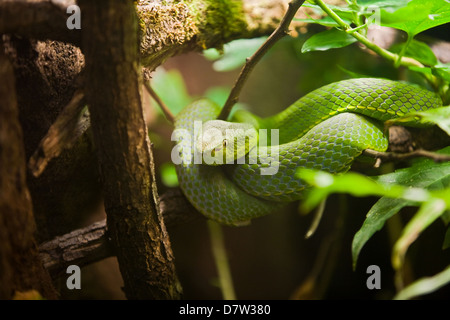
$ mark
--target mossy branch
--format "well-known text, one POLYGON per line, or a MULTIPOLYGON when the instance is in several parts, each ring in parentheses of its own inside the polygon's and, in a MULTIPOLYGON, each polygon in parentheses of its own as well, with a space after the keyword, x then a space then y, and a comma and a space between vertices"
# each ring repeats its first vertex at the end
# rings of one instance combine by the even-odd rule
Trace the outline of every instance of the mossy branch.
MULTIPOLYGON (((209 48, 220 48, 226 43, 236 39, 258 37, 264 35, 268 35, 276 29, 288 5, 289 0, 276 0, 268 1, 248 0, 242 1, 228 0, 224 1, 206 0, 186 0, 177 2, 157 0, 141 0, 137 2, 136 9, 139 18, 141 63, 149 69, 152 70, 169 58, 186 52, 199 51, 209 48)), ((66 21, 69 16, 66 12, 68 6, 74 4, 74 0, 64 1, 38 0, 33 1, 21 0, 5 0, 0 2, 0 34, 14 34, 27 38, 42 40, 56 40, 81 46, 81 32, 85 26, 81 23, 81 30, 69 30, 66 25, 66 21)), ((306 24, 296 21, 296 26, 301 27, 306 24)))

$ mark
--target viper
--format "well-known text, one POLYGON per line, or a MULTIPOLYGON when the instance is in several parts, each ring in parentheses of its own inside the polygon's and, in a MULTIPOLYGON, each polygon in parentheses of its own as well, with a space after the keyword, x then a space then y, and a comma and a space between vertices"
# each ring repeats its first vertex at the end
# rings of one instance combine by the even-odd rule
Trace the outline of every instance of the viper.
POLYGON ((239 225, 254 218, 265 215, 289 202, 301 199, 307 186, 297 173, 299 168, 311 168, 338 174, 346 172, 366 148, 384 152, 388 147, 388 140, 384 132, 383 122, 412 112, 441 107, 443 102, 436 93, 413 84, 377 78, 361 78, 340 81, 326 85, 307 94, 278 114, 267 118, 261 118, 247 111, 239 110, 227 121, 216 120, 221 110, 218 105, 207 99, 200 99, 187 106, 176 116, 173 140, 178 141, 171 156, 176 156, 176 169, 181 189, 196 209, 209 218, 228 225, 239 225), (260 133, 268 131, 273 134, 262 145, 260 133), (276 135, 276 144, 271 140, 276 135))

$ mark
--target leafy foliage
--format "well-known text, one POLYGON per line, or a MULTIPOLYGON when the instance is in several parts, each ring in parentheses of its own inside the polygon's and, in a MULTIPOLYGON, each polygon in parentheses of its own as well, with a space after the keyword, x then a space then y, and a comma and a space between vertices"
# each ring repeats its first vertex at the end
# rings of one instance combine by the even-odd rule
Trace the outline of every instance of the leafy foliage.
POLYGON ((426 111, 410 113, 406 115, 399 118, 393 119, 386 122, 387 125, 400 124, 405 123, 416 122, 426 124, 436 124, 444 131, 450 136, 450 106, 448 107, 444 107, 436 109, 431 109, 426 111))
POLYGON ((411 38, 424 31, 443 24, 450 22, 450 2, 443 0, 412 0, 402 7, 392 12, 385 9, 381 9, 381 25, 383 26, 390 27, 405 31, 408 35, 411 38))
MULTIPOLYGON (((392 173, 371 178, 352 172, 337 176, 332 175, 324 172, 306 169, 299 170, 298 175, 313 187, 307 194, 302 204, 302 208, 307 211, 311 210, 332 193, 348 193, 354 196, 377 196, 381 197, 370 210, 362 227, 355 235, 352 247, 353 261, 354 267, 362 248, 375 232, 379 231, 384 225, 386 221, 406 206, 418 206, 417 212, 404 228, 400 237, 395 243, 392 254, 392 263, 395 270, 400 270, 403 265, 404 257, 408 248, 428 226, 440 217, 448 225, 447 212, 450 208, 450 162, 436 163, 430 160, 421 159, 410 167, 398 170, 392 173)), ((445 154, 450 154, 450 146, 440 151, 445 154)), ((443 246, 448 246, 447 236, 443 246)), ((450 276, 446 281, 450 282, 450 276)))
POLYGON ((414 39, 410 41, 409 46, 406 46, 406 43, 397 44, 392 46, 391 49, 392 52, 399 54, 404 50, 405 55, 415 59, 425 65, 434 66, 438 64, 438 61, 435 55, 431 49, 426 43, 414 39))
POLYGON ((259 37, 261 38, 245 39, 241 39, 233 41, 225 45, 222 52, 216 49, 212 48, 204 51, 204 56, 208 59, 214 61, 213 68, 217 71, 221 72, 230 71, 240 67, 244 64, 247 58, 249 57, 263 44, 267 37, 259 37))
POLYGON ((448 284, 450 277, 450 266, 443 271, 439 273, 432 277, 423 278, 418 280, 414 283, 400 291, 393 299, 400 300, 404 300, 409 299, 429 293, 434 291, 448 284))
MULTIPOLYGON (((321 51, 343 47, 359 41, 399 67, 402 63, 414 72, 423 76, 440 95, 445 103, 449 102, 450 65, 439 62, 428 44, 414 38, 421 32, 450 22, 450 2, 443 0, 418 0, 406 1, 372 0, 346 1, 350 4, 346 7, 337 7, 325 4, 320 0, 314 1, 310 0, 308 7, 325 12, 327 16, 318 20, 308 19, 304 21, 332 28, 311 36, 303 45, 302 52, 321 51), (393 28, 406 32, 407 37, 404 43, 396 44, 387 50, 378 47, 366 37, 369 25, 378 25, 393 28)), ((392 250, 392 264, 397 273, 401 273, 406 252, 409 247, 425 229, 440 218, 448 228, 443 240, 442 249, 450 248, 450 163, 435 163, 429 160, 419 160, 409 167, 391 173, 371 178, 352 172, 337 176, 322 172, 303 169, 298 172, 299 176, 312 186, 301 205, 303 210, 310 211, 332 193, 346 193, 359 197, 372 195, 380 197, 367 214, 366 219, 361 228, 355 235, 352 246, 353 263, 355 268, 361 250, 374 233, 382 229, 388 219, 397 214, 405 207, 417 207, 417 211, 403 229, 392 250)), ((416 112, 388 122, 387 125, 409 123, 436 124, 450 136, 450 106, 423 112, 416 112)), ((420 280, 399 292, 395 298, 406 299, 431 292, 450 282, 450 273, 448 268, 432 278, 420 280)), ((439 152, 450 154, 450 146, 439 152)))
MULTIPOLYGON (((328 50, 346 47, 358 41, 392 63, 396 67, 403 65, 409 69, 416 79, 421 79, 441 96, 445 104, 450 103, 450 65, 439 62, 429 45, 417 36, 424 31, 450 22, 450 2, 443 0, 347 0, 348 5, 341 7, 324 4, 321 0, 315 1, 311 0, 304 6, 325 15, 319 19, 308 18, 301 21, 320 25, 327 29, 309 37, 298 51, 303 53, 328 50), (368 29, 377 25, 397 29, 406 34, 406 41, 385 49, 380 48, 367 38, 368 29)), ((442 250, 450 248, 450 162, 436 163, 430 160, 421 159, 414 162, 407 167, 391 173, 370 177, 351 172, 336 176, 323 172, 304 169, 297 173, 312 186, 301 203, 302 210, 311 211, 332 193, 346 193, 358 197, 375 196, 379 198, 368 212, 362 226, 354 236, 351 249, 354 268, 364 247, 376 232, 384 228, 387 221, 394 216, 400 214, 405 207, 416 208, 415 214, 404 226, 400 236, 392 246, 391 261, 396 273, 401 273, 408 249, 431 224, 444 223, 448 230, 442 238, 442 250)), ((247 57, 251 56, 266 38, 235 40, 221 50, 211 49, 204 52, 205 58, 215 61, 213 65, 216 71, 225 72, 241 67, 247 57)), ((189 96, 179 75, 171 71, 154 77, 155 88, 175 113, 195 97, 189 96)), ((443 108, 409 114, 388 122, 387 125, 417 122, 424 124, 435 124, 450 135, 450 106, 443 108)), ((450 282, 449 267, 432 277, 421 279, 397 293, 395 299, 408 299, 434 291, 450 282)), ((230 88, 212 87, 204 94, 221 105, 226 99, 230 88)), ((169 186, 176 186, 176 176, 172 166, 167 164, 162 167, 163 182, 169 186)), ((361 75, 341 67, 348 74, 355 77, 361 75)), ((438 152, 450 155, 450 146, 438 152)))
POLYGON ((443 0, 427 0, 395 1, 385 0, 349 1, 350 5, 346 7, 327 6, 321 1, 310 1, 317 3, 304 5, 317 10, 328 8, 333 16, 326 15, 323 19, 304 19, 305 22, 320 24, 325 26, 332 27, 336 30, 340 31, 341 35, 327 30, 313 36, 303 45, 302 52, 321 51, 350 45, 356 41, 342 41, 349 36, 358 37, 360 41, 363 40, 363 44, 374 46, 365 36, 370 26, 380 26, 389 27, 404 31, 407 35, 407 41, 401 44, 393 46, 386 54, 395 53, 391 57, 395 58, 398 63, 403 56, 409 57, 429 67, 409 66, 411 70, 425 74, 431 74, 448 83, 450 79, 450 69, 448 65, 439 63, 427 44, 414 39, 415 36, 424 31, 450 22, 450 2, 443 0), (355 29, 349 26, 356 25, 355 29), (330 21, 330 17, 334 22, 330 21))
POLYGON ((302 48, 302 53, 313 51, 324 51, 329 49, 336 48, 344 47, 357 41, 357 40, 350 35, 346 33, 340 31, 336 29, 331 29, 314 35, 305 42, 302 48))

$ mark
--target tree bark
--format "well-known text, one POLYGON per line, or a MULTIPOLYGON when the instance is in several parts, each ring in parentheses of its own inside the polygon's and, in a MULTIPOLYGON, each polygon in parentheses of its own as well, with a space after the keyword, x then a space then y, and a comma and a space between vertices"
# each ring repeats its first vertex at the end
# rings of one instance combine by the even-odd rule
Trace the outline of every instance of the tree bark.
MULTIPOLYGON (((39 143, 68 103, 81 82, 79 75, 84 65, 84 57, 78 47, 69 44, 81 45, 81 33, 88 28, 82 20, 81 30, 68 30, 65 22, 69 16, 66 12, 67 7, 76 2, 69 0, 2 0, 0 4, 0 33, 11 34, 2 38, 8 45, 8 54, 14 61, 21 122, 25 137, 26 159, 37 151, 35 159, 44 161, 34 163, 33 174, 41 174, 38 178, 30 177, 28 183, 32 194, 38 228, 38 238, 41 242, 69 232, 80 225, 85 215, 100 201, 98 173, 94 165, 96 161, 89 134, 84 134, 71 149, 64 150, 57 158, 51 159, 65 148, 60 144, 49 149, 38 148, 39 143), (36 41, 45 39, 58 40, 54 41, 36 41)), ((261 1, 255 0, 237 1, 176 1, 143 1, 137 2, 136 10, 139 16, 141 58, 149 63, 148 68, 153 69, 169 57, 185 52, 204 50, 206 45, 219 47, 234 39, 268 34, 278 25, 289 0, 261 1), (233 13, 230 19, 225 14, 233 13)), ((84 19, 84 9, 80 17, 84 19)))
POLYGON ((100 173, 103 184, 105 208, 109 233, 118 258, 119 265, 125 284, 124 290, 128 299, 175 299, 180 297, 181 291, 175 271, 173 256, 162 216, 160 212, 154 174, 153 162, 147 130, 143 115, 140 92, 141 84, 141 71, 139 67, 139 51, 138 24, 134 6, 132 2, 117 0, 96 1, 84 0, 79 2, 84 16, 83 27, 90 34, 83 37, 82 49, 85 53, 86 65, 85 94, 89 107, 94 143, 97 149, 100 173))
MULTIPOLYGON (((130 298, 178 298, 180 293, 167 234, 158 206, 158 198, 154 184, 151 152, 143 120, 138 89, 137 52, 141 54, 142 61, 151 70, 171 56, 190 51, 199 51, 209 47, 221 48, 225 43, 234 39, 264 35, 275 29, 287 6, 288 0, 264 1, 160 1, 140 1, 136 7, 139 17, 139 37, 135 36, 137 28, 132 31, 133 37, 128 37, 130 30, 125 27, 125 14, 107 18, 119 12, 108 12, 104 2, 97 9, 95 4, 82 3, 82 30, 68 30, 66 26, 68 15, 65 9, 75 1, 45 0, 5 0, 0 2, 0 34, 14 34, 13 45, 14 65, 18 75, 16 79, 22 127, 24 127, 26 159, 30 156, 59 113, 79 87, 75 82, 84 63, 84 58, 77 48, 66 43, 79 45, 91 62, 87 65, 86 96, 97 123, 93 127, 95 144, 99 154, 100 174, 104 187, 106 210, 108 214, 108 229, 113 235, 112 240, 124 277, 126 294, 130 298), (96 19, 103 25, 95 30, 91 22, 96 19), (37 41, 49 39, 63 42, 37 41), (92 17, 91 10, 99 15, 92 17), (137 47, 136 52, 128 49, 137 47), (117 48, 126 48, 123 52, 117 48)), ((98 198, 98 174, 91 164, 95 161, 90 140, 84 135, 75 147, 52 160, 38 180, 28 177, 39 224, 47 228, 39 228, 40 240, 46 240, 72 229, 70 224, 79 219, 80 206, 87 207, 98 198)), ((54 150, 46 150, 55 155, 54 150)))
MULTIPOLYGON (((80 267, 90 264, 115 255, 116 253, 110 242, 106 220, 101 220, 83 228, 77 229, 69 233, 54 238, 39 245, 40 256, 45 268, 48 270, 52 278, 56 278, 65 272, 68 266, 74 264, 80 267)), ((160 209, 163 216, 165 224, 168 228, 204 218, 188 201, 178 187, 162 194, 160 198, 160 209)))
MULTIPOLYGON (((91 9, 83 10, 82 30, 70 30, 66 28, 67 8, 74 1, 42 0, 5 0, 0 2, 0 34, 14 34, 18 36, 3 36, 3 40, 8 46, 6 50, 14 62, 21 123, 25 133, 26 159, 35 151, 38 144, 79 86, 75 81, 84 63, 84 58, 76 47, 64 43, 51 41, 41 42, 36 40, 57 40, 90 49, 95 46, 81 46, 81 35, 83 29, 91 31, 84 15, 91 9)), ((170 56, 189 51, 201 50, 208 46, 220 47, 232 39, 257 36, 269 33, 275 28, 285 9, 286 0, 263 3, 263 10, 260 2, 248 1, 238 10, 243 9, 244 19, 237 10, 231 20, 224 20, 224 12, 232 2, 227 2, 214 7, 214 2, 199 1, 197 10, 195 0, 178 4, 179 14, 177 18, 185 17, 186 21, 195 21, 194 33, 184 34, 193 25, 187 22, 188 29, 177 28, 178 22, 173 19, 173 3, 158 1, 141 1, 137 8, 140 18, 139 24, 142 37, 136 40, 143 57, 154 68, 170 56), (222 18, 214 30, 210 29, 205 18, 216 11, 222 18), (154 15, 147 15, 151 6, 159 7, 150 10, 154 15), (174 28, 180 31, 174 39, 174 28), (172 26, 170 30, 165 28, 168 24, 172 26), (158 41, 156 45, 148 39, 158 41), (220 28, 226 22, 227 28, 220 28), (157 15, 165 19, 155 19, 157 15)), ((135 226, 126 232, 132 233, 135 227, 145 240, 130 241, 125 235, 121 251, 126 251, 137 243, 143 243, 139 248, 128 254, 118 254, 121 265, 140 255, 139 250, 145 251, 140 260, 135 263, 141 265, 141 270, 130 269, 129 275, 124 275, 128 297, 138 297, 169 298, 180 297, 173 265, 173 259, 164 225, 159 228, 158 198, 147 189, 152 185, 147 178, 152 175, 150 164, 151 154, 137 156, 138 162, 146 167, 143 174, 132 171, 126 178, 124 174, 117 181, 108 170, 107 154, 100 160, 105 194, 109 194, 108 219, 115 226, 108 229, 117 230, 135 226), (140 200, 127 207, 128 199, 120 199, 120 206, 116 206, 115 196, 123 192, 110 185, 119 182, 121 186, 128 185, 133 178, 138 176, 145 187, 138 187, 140 200), (143 287, 150 283, 145 294, 132 288, 132 282, 143 287), (158 221, 158 226, 152 224, 151 232, 145 232, 150 217, 153 222, 158 221), (153 239, 157 247, 151 247, 149 238, 153 239), (147 203, 145 208, 141 205, 143 197, 147 203), (117 225, 113 222, 121 219, 125 221, 117 225), (153 270, 153 275, 149 274, 149 265, 153 270), (112 213, 121 211, 128 214, 112 213)), ((52 160, 38 179, 30 177, 28 183, 32 190, 33 202, 36 209, 40 240, 48 240, 59 234, 69 232, 73 223, 80 219, 80 211, 85 211, 98 199, 98 174, 91 164, 97 159, 93 155, 90 140, 85 134, 74 147, 52 160)), ((128 85, 128 73, 124 71, 125 76, 110 86, 111 82, 105 81, 102 89, 94 93, 102 92, 101 96, 113 97, 120 85, 128 85), (103 88, 111 88, 112 94, 106 95, 103 88)), ((99 65, 109 65, 113 70, 117 62, 111 63, 109 59, 100 59, 99 65)), ((109 74, 100 72, 99 82, 109 79, 109 74)), ((101 45, 112 50, 120 47, 116 43, 101 45)), ((134 106, 129 113, 139 118, 141 114, 134 106)), ((125 174, 129 168, 116 163, 111 164, 122 169, 125 174)), ((128 101, 113 99, 117 104, 128 105, 128 101)), ((149 141, 141 140, 138 147, 146 146, 149 141)), ((94 88, 89 81, 85 88, 94 88)), ((108 115, 108 111, 103 111, 101 117, 108 115)), ((134 129, 143 128, 140 122, 134 129)), ((116 238, 112 241, 116 244, 121 242, 116 238)), ((96 140, 97 149, 102 144, 96 140)), ((136 182, 131 189, 140 184, 136 182)), ((130 74, 136 75, 135 69, 130 74)), ((95 97, 88 102, 95 102, 95 97)), ((119 23, 115 20, 111 25, 119 23)), ((118 35, 113 33, 112 38, 118 35)))
MULTIPOLYGON (((226 43, 235 39, 256 37, 269 34, 276 28, 287 8, 288 0, 273 0, 269 1, 251 0, 240 1, 230 0, 219 1, 211 0, 167 1, 155 0, 139 0, 136 9, 139 17, 140 37, 140 50, 143 64, 151 70, 155 68, 168 58, 185 52, 198 51, 213 47, 220 48, 226 43)), ((69 5, 73 5, 75 1, 49 0, 3 0, 0 4, 0 33, 13 33, 23 37, 41 40, 56 40, 80 46, 82 30, 86 28, 82 19, 81 30, 74 29, 70 31, 66 26, 66 21, 69 16, 66 12, 69 5)), ((301 27, 306 24, 300 22, 294 22, 292 26, 301 27)))
POLYGON ((22 130, 19 121, 13 70, 12 66, 3 52, 4 47, 0 46, 0 98, 0 226, 0 299, 8 299, 32 290, 37 291, 35 298, 41 296, 51 300, 58 297, 52 285, 49 277, 41 262, 34 237, 35 226, 30 195, 26 183, 26 169, 22 130))

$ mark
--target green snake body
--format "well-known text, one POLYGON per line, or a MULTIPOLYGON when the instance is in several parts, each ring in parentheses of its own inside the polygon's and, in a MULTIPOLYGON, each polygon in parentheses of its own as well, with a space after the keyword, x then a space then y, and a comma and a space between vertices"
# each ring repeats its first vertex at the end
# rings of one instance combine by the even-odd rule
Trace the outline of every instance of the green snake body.
MULTIPOLYGON (((383 121, 415 111, 421 111, 442 106, 440 98, 434 93, 418 87, 395 81, 371 78, 339 81, 320 88, 306 95, 285 110, 274 116, 264 119, 252 117, 253 124, 259 129, 278 129, 279 144, 275 146, 259 147, 256 153, 247 153, 244 164, 213 166, 195 163, 196 152, 192 142, 196 140, 195 134, 194 121, 206 122, 217 118, 220 108, 209 100, 199 100, 185 108, 177 115, 175 123, 174 140, 179 141, 174 150, 179 159, 176 166, 180 187, 194 207, 207 217, 225 224, 236 225, 271 212, 288 201, 300 199, 306 186, 296 174, 298 168, 311 168, 323 170, 333 173, 340 173, 348 171, 353 161, 367 148, 385 152, 389 143, 383 132, 383 121), (275 168, 274 174, 260 174, 268 167, 275 168)), ((241 118, 249 119, 248 114, 241 118)))

